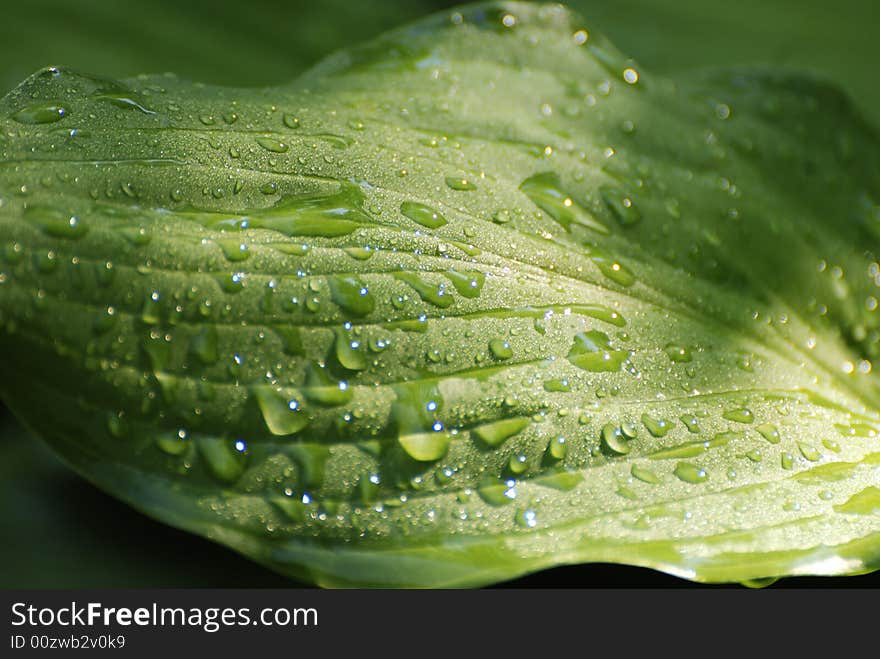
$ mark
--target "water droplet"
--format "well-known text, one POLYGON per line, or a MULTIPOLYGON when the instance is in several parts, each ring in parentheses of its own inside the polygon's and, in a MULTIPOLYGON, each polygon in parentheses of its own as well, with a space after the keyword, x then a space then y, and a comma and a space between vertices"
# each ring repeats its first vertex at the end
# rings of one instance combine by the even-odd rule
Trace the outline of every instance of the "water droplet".
POLYGON ((67 116, 68 112, 62 105, 50 102, 30 105, 15 112, 11 115, 12 119, 23 124, 43 124, 57 122, 67 116))
POLYGON ((53 237, 77 240, 87 234, 87 227, 76 215, 63 212, 57 209, 45 206, 29 206, 24 213, 25 219, 40 226, 44 232, 53 237))
POLYGON ((453 190, 462 191, 467 191, 476 190, 477 186, 472 182, 466 178, 460 177, 446 177, 445 180, 447 186, 453 190))
POLYGON ((780 457, 781 457, 781 466, 783 469, 790 470, 793 468, 794 458, 791 454, 787 452, 783 452, 780 457))
POLYGON ((808 461, 815 462, 821 458, 821 453, 816 448, 809 444, 804 442, 798 442, 797 445, 802 456, 808 461))
POLYGON ((92 98, 99 100, 106 101, 115 106, 127 110, 136 110, 148 115, 155 115, 156 112, 148 108, 142 100, 132 91, 118 84, 112 86, 103 88, 98 90, 92 94, 92 98))
POLYGON ((601 435, 601 439, 602 449, 607 453, 614 455, 624 455, 629 453, 631 448, 619 427, 617 427, 612 424, 607 424, 602 428, 601 435))
POLYGON ((630 195, 618 188, 607 186, 600 186, 600 194, 605 204, 620 224, 625 227, 629 227, 639 223, 641 220, 641 214, 635 205, 630 195))
POLYGON ((639 75, 638 71, 633 68, 626 68, 623 72, 623 78, 625 82, 632 85, 636 84, 639 80, 639 75))
POLYGON ((335 354, 340 364, 345 368, 351 370, 365 370, 368 365, 368 358, 366 352, 366 346, 360 341, 353 338, 351 332, 344 329, 337 328, 335 332, 336 336, 335 347, 335 354))
POLYGON ((250 254, 247 245, 236 239, 222 239, 216 241, 225 255, 226 259, 232 262, 240 262, 249 258, 250 254))
POLYGON ((654 472, 644 467, 634 464, 631 468, 630 472, 633 477, 643 482, 650 484, 658 484, 662 482, 662 479, 654 472))
POLYGON ((51 250, 47 252, 41 252, 35 255, 35 264, 38 270, 43 273, 49 273, 55 271, 58 265, 58 261, 56 253, 51 250))
POLYGON ((546 454, 551 460, 556 461, 562 460, 566 457, 568 449, 566 439, 564 436, 558 436, 550 440, 547 447, 546 454))
POLYGON ((776 426, 770 423, 766 423, 755 427, 758 432, 764 439, 772 444, 776 444, 780 442, 780 435, 776 426))
POLYGON ((692 356, 690 351, 686 346, 670 343, 665 346, 664 351, 672 362, 681 363, 692 362, 692 356))
POLYGON ((182 429, 175 433, 163 433, 158 436, 155 441, 158 448, 165 453, 172 456, 180 456, 184 454, 191 445, 187 440, 187 435, 186 431, 182 429))
POLYGON ((485 282, 485 274, 477 271, 459 272, 452 270, 447 270, 446 275, 450 280, 457 292, 464 297, 470 299, 479 297, 485 282))
POLYGON ((133 245, 140 247, 148 245, 151 242, 152 236, 144 227, 120 227, 118 230, 121 235, 133 245))
POLYGON ((420 203, 409 201, 401 203, 400 210, 403 215, 413 221, 423 226, 433 229, 439 228, 447 224, 447 220, 436 210, 426 205, 420 203))
POLYGON ((331 299, 345 311, 355 316, 363 317, 372 313, 375 307, 375 299, 369 292, 367 285, 359 278, 353 275, 338 275, 327 278, 330 289, 331 299))
POLYGON ((443 401, 435 384, 420 382, 398 384, 393 387, 398 399, 392 404, 392 417, 398 430, 398 442, 406 453, 416 461, 427 462, 439 460, 447 453, 452 437, 446 430, 438 415, 442 411, 443 401))
POLYGON ((679 418, 686 427, 689 432, 696 434, 700 433, 699 419, 695 415, 691 414, 684 414, 679 418))
POLYGON ((561 467, 558 467, 533 478, 533 483, 546 487, 565 492, 573 490, 583 481, 583 477, 581 473, 567 470, 561 467))
POLYGON ((191 339, 190 346, 191 353, 204 365, 209 365, 217 362, 218 358, 218 352, 217 348, 218 338, 217 330, 214 325, 210 324, 203 327, 198 334, 191 339))
POLYGON ((835 428, 843 435, 849 437, 874 437, 878 434, 876 428, 866 423, 854 423, 849 425, 841 424, 834 424, 835 428))
POLYGON ((674 423, 661 418, 654 419, 646 413, 643 413, 641 417, 642 422, 652 436, 659 438, 664 436, 674 427, 674 423))
POLYGON ((490 479, 480 484, 477 488, 478 495, 488 504, 494 506, 503 506, 509 504, 516 499, 517 494, 514 480, 505 480, 501 481, 490 479))
POLYGON ((125 420, 123 413, 116 413, 110 412, 107 417, 107 428, 110 435, 117 439, 125 436, 128 432, 128 425, 125 420))
POLYGON ((106 309, 96 315, 93 324, 93 329, 96 334, 104 334, 108 332, 116 326, 118 320, 118 316, 114 307, 108 306, 106 309))
POLYGON ((508 462, 508 470, 515 475, 522 475, 528 468, 528 457, 524 454, 517 454, 511 456, 508 462))
POLYGON ((628 356, 628 352, 611 349, 609 336, 599 331, 594 330, 575 334, 574 343, 567 356, 568 360, 574 365, 585 370, 596 372, 612 372, 620 370, 621 366, 628 356))
POLYGON ((503 360, 509 359, 513 356, 513 352, 508 342, 502 339, 492 339, 489 343, 489 348, 492 354, 496 359, 503 360))
POLYGON ((705 482, 708 478, 707 471, 691 463, 685 462, 679 462, 676 466, 673 472, 676 477, 685 482, 693 484, 697 484, 705 482))
POLYGON ((749 424, 754 423, 754 416, 750 409, 744 408, 738 408, 740 409, 729 410, 722 413, 723 418, 740 423, 749 424))
POLYGON ((367 247, 348 247, 343 250, 351 257, 357 260, 364 261, 370 259, 376 251, 367 247))
POLYGON ((875 515, 880 511, 880 488, 873 486, 868 486, 850 497, 846 502, 834 506, 834 511, 846 514, 875 515))
POLYGON ((434 305, 442 308, 446 308, 452 305, 455 301, 453 296, 447 291, 445 283, 431 283, 424 279, 421 274, 414 272, 394 272, 395 278, 406 283, 419 295, 421 299, 434 305))
POLYGON ((598 268, 603 275, 623 287, 630 287, 636 280, 635 275, 624 265, 618 261, 602 253, 594 248, 589 258, 598 268))
POLYGON ((472 432, 482 443, 491 448, 497 448, 511 437, 519 433, 529 426, 531 420, 526 417, 514 417, 485 424, 475 427, 472 432))
POLYGON ((286 153, 289 149, 289 145, 274 138, 268 137, 257 137, 256 142, 263 148, 268 151, 275 153, 286 153))
POLYGON ((629 440, 636 439, 638 435, 638 427, 633 423, 628 421, 621 424, 620 429, 625 438, 629 440))
POLYGON ((567 231, 571 231, 572 224, 578 224, 604 234, 609 234, 608 228, 600 222, 575 201, 572 196, 562 190, 562 184, 557 174, 550 172, 545 172, 533 176, 525 180, 520 186, 520 190, 526 194, 539 208, 545 212, 567 231))
POLYGON ((823 446, 829 450, 835 453, 840 453, 841 449, 840 445, 835 441, 828 439, 823 439, 822 442, 823 446))
POLYGON ((240 292, 244 287, 246 278, 244 274, 240 272, 237 272, 226 275, 218 275, 215 278, 223 291, 230 294, 235 294, 240 292))
POLYGON ((563 378, 564 379, 555 379, 545 380, 543 384, 544 390, 548 392, 571 392, 571 387, 569 381, 563 378))
POLYGON ((506 209, 500 209, 493 214, 492 219, 495 223, 500 224, 505 224, 511 221, 513 218, 512 214, 506 209))
POLYGON ((526 528, 533 528, 537 526, 537 513, 531 509, 517 511, 515 518, 515 523, 519 526, 526 528))
POLYGON ((210 436, 203 436, 199 435, 194 438, 200 454, 205 461, 209 471, 214 477, 225 483, 235 483, 244 472, 246 460, 245 456, 242 452, 238 451, 232 442, 226 439, 210 436))
POLYGON ((347 382, 334 380, 327 369, 313 364, 309 369, 306 376, 306 385, 303 389, 303 393, 307 399, 320 405, 333 407, 346 404, 351 401, 353 394, 347 382))
POLYGON ((152 325, 158 324, 160 321, 160 313, 161 309, 160 302, 161 297, 158 291, 153 291, 146 297, 144 305, 142 309, 141 319, 145 324, 152 325))
POLYGON ((299 402, 281 389, 270 386, 253 386, 250 391, 256 400, 266 426, 273 435, 280 436, 292 435, 299 432, 309 424, 309 419, 302 406, 299 402))

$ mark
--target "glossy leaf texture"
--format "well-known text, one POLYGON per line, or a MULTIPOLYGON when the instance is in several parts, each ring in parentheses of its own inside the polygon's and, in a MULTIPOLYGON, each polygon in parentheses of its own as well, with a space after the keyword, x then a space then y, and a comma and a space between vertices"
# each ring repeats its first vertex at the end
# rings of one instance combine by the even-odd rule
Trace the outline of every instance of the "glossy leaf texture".
POLYGON ((0 174, 0 396, 23 420, 89 480, 156 518, 214 539, 280 572, 328 586, 464 586, 487 584, 558 564, 598 561, 643 565, 700 581, 745 581, 794 574, 849 574, 876 569, 880 550, 880 389, 871 368, 878 351, 878 139, 840 93, 826 85, 775 71, 719 72, 696 80, 666 81, 623 56, 581 19, 558 6, 503 3, 450 11, 332 57, 290 85, 261 91, 214 88, 162 76, 114 82, 54 68, 38 72, 1 101, 0 174))

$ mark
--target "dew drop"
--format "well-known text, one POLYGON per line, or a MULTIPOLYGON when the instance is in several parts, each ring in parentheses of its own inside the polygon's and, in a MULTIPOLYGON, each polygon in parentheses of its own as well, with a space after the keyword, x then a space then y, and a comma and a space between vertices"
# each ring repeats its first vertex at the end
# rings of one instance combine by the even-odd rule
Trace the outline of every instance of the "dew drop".
POLYGON ((679 462, 676 466, 673 472, 676 477, 685 482, 693 484, 697 484, 705 482, 708 478, 708 474, 705 469, 699 467, 691 463, 685 462, 679 462))
POLYGON ((514 417, 485 424, 478 426, 473 429, 473 435, 489 448, 497 448, 510 438, 524 430, 531 423, 529 418, 525 417, 514 417))
POLYGON ((400 205, 400 211, 404 216, 417 223, 428 228, 435 229, 439 228, 447 224, 447 220, 436 210, 426 205, 417 202, 405 201, 400 205))
POLYGON ((452 189, 458 191, 469 191, 476 190, 477 186, 471 181, 466 178, 458 177, 446 177, 445 180, 447 186, 452 189))

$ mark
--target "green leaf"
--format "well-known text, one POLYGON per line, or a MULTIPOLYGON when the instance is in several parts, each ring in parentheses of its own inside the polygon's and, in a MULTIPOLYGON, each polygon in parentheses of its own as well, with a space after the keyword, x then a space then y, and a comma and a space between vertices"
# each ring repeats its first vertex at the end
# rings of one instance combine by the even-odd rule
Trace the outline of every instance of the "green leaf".
POLYGON ((721 72, 675 84, 629 61, 575 16, 556 6, 490 4, 444 14, 332 57, 289 86, 260 91, 211 88, 161 76, 113 82, 62 70, 43 70, 27 80, 0 103, 0 320, 1 398, 63 457, 93 482, 156 518, 214 539, 279 571, 327 585, 426 586, 479 585, 558 564, 592 561, 628 562, 703 581, 749 581, 789 574, 848 574, 875 569, 880 551, 878 383, 870 368, 878 352, 878 138, 834 88, 775 72, 721 72))

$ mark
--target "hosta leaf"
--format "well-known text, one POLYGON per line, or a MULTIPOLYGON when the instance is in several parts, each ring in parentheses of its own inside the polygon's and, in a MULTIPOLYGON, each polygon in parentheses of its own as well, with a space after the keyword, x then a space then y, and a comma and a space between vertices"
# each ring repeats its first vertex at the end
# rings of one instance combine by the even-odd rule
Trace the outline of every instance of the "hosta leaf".
POLYGON ((484 584, 556 564, 603 560, 643 565, 702 581, 740 581, 794 574, 851 574, 875 568, 880 547, 880 390, 870 366, 878 351, 878 139, 835 89, 775 72, 724 72, 676 84, 643 71, 562 7, 492 4, 444 14, 333 57, 289 86, 261 91, 211 88, 163 76, 113 82, 53 68, 33 75, 1 102, 0 237, 0 396, 52 448, 95 483, 162 521, 206 535, 282 572, 329 585, 436 586, 484 584))

